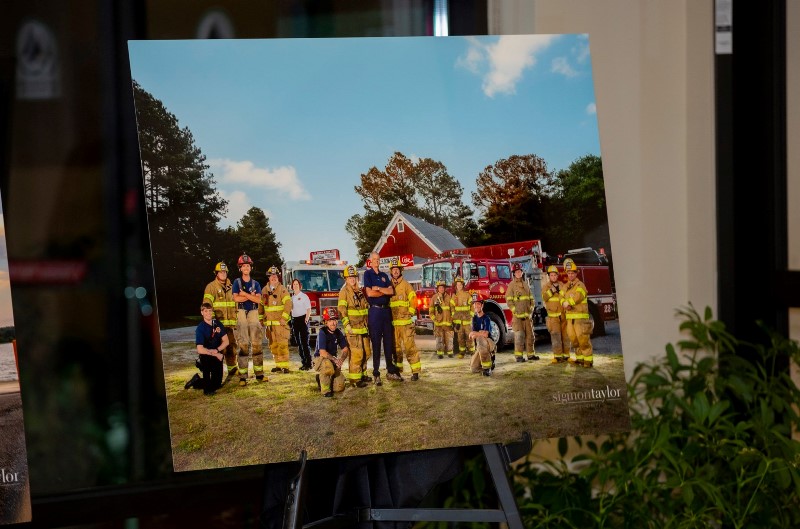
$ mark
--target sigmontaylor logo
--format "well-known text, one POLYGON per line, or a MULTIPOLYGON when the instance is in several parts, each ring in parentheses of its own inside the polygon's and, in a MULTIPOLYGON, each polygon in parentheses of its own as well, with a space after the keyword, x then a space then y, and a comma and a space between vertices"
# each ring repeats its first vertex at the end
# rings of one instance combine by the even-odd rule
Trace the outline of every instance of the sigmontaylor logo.
POLYGON ((0 468, 0 484, 12 484, 19 483, 20 480, 18 472, 11 472, 4 468, 0 468))
POLYGON ((552 395, 552 400, 556 403, 562 404, 571 403, 582 403, 603 401, 616 400, 621 400, 621 390, 606 386, 606 389, 589 389, 580 391, 557 393, 552 395))

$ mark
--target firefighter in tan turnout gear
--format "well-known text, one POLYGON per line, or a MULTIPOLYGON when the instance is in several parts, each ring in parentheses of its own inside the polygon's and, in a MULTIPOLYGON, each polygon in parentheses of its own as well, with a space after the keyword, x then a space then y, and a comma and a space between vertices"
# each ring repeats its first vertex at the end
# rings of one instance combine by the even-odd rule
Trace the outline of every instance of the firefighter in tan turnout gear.
POLYGON ((224 262, 218 262, 214 268, 215 278, 205 288, 202 303, 208 303, 212 305, 214 313, 214 318, 220 322, 226 330, 229 344, 225 349, 224 356, 228 376, 234 376, 237 370, 237 343, 235 335, 237 320, 237 309, 232 292, 232 284, 228 277, 228 268, 224 262))
POLYGON ((436 284, 436 292, 431 299, 431 307, 430 311, 434 322, 434 332, 436 340, 437 356, 441 360, 446 353, 452 359, 453 353, 451 349, 453 340, 452 317, 452 311, 455 305, 450 294, 445 291, 445 282, 440 280, 436 284))
POLYGON ((588 303, 588 292, 583 282, 577 278, 578 268, 571 259, 565 259, 564 264, 564 270, 567 274, 568 281, 564 289, 562 306, 565 310, 568 336, 575 348, 576 354, 576 360, 568 360, 571 363, 585 367, 593 367, 593 351, 590 339, 592 325, 590 319, 588 303))
POLYGON ((564 284, 559 281, 559 272, 556 266, 551 265, 547 269, 549 279, 544 284, 542 290, 542 297, 547 313, 547 317, 546 324, 551 340, 553 355, 552 363, 568 362, 570 346, 569 345, 570 341, 567 334, 567 324, 565 314, 565 310, 562 305, 564 284))
POLYGON ((484 302, 479 293, 472 293, 472 304, 474 314, 471 323, 471 330, 469 334, 470 340, 474 340, 476 345, 475 351, 472 357, 470 368, 473 373, 481 373, 485 376, 491 376, 494 369, 496 346, 490 335, 491 331, 491 320, 483 311, 484 302))
POLYGON ((514 334, 514 354, 517 362, 522 362, 539 359, 534 350, 534 332, 531 318, 534 302, 529 285, 524 278, 524 272, 519 262, 512 265, 513 277, 507 288, 506 295, 506 301, 513 316, 512 327, 514 334))
POLYGON ((458 344, 458 358, 463 358, 467 352, 474 353, 474 342, 468 338, 471 328, 472 318, 474 314, 472 310, 472 297, 470 293, 464 290, 464 278, 458 275, 455 279, 455 292, 452 297, 453 307, 453 328, 458 344))
POLYGON ((268 282, 261 292, 261 297, 264 313, 264 324, 269 348, 275 362, 275 367, 270 371, 275 372, 289 373, 289 339, 290 333, 289 324, 292 307, 292 301, 291 296, 284 286, 280 283, 278 267, 273 266, 267 270, 268 282))
POLYGON ((421 368, 420 355, 415 342, 415 332, 413 318, 416 312, 416 293, 409 283, 402 276, 402 265, 396 257, 391 263, 390 268, 391 277, 394 288, 394 294, 390 299, 390 304, 392 315, 392 322, 395 338, 395 349, 394 362, 400 372, 403 372, 403 362, 404 356, 408 360, 412 373, 411 381, 418 381, 421 368))
POLYGON ((366 376, 366 366, 372 355, 367 325, 368 315, 368 304, 366 298, 358 284, 358 276, 355 267, 351 265, 346 267, 343 273, 346 283, 339 293, 338 306, 340 317, 349 346, 350 352, 348 360, 348 382, 355 387, 365 387, 373 378, 366 376))
POLYGON ((249 357, 252 356, 254 376, 258 381, 264 380, 263 367, 263 332, 259 317, 259 310, 261 298, 261 285, 251 277, 253 262, 249 255, 244 254, 239 257, 237 264, 242 275, 233 282, 232 290, 233 298, 237 305, 237 324, 239 352, 238 359, 238 370, 241 386, 247 385, 249 357))

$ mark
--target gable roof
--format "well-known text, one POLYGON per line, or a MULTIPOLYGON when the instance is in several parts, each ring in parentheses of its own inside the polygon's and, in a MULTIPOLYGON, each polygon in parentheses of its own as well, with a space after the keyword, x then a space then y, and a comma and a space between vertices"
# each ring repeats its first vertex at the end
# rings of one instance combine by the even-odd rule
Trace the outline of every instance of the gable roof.
POLYGON ((437 254, 441 253, 446 250, 464 248, 463 243, 447 230, 441 227, 436 226, 422 219, 400 211, 397 211, 394 216, 385 229, 380 239, 372 251, 377 251, 379 247, 385 244, 387 237, 400 219, 432 249, 437 254))

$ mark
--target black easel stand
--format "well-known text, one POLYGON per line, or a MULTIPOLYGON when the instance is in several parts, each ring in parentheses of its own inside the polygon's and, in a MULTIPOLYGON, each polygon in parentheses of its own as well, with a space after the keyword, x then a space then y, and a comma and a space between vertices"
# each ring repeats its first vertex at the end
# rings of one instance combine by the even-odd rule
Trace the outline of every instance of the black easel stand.
POLYGON ((364 522, 417 522, 421 521, 442 522, 485 522, 506 523, 509 529, 524 529, 507 473, 510 463, 519 459, 530 452, 532 445, 530 435, 525 431, 522 440, 508 445, 496 444, 486 444, 482 447, 500 504, 500 509, 399 508, 364 508, 345 514, 336 515, 304 525, 302 523, 302 510, 304 487, 304 476, 306 457, 305 451, 301 453, 299 473, 290 482, 284 517, 283 529, 334 529, 352 527, 356 524, 364 522))

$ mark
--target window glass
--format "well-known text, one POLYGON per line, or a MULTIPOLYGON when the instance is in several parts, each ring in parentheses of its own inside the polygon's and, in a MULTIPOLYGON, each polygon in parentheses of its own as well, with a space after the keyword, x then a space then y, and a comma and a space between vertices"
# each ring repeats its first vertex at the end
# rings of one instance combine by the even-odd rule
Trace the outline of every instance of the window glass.
POLYGON ((498 278, 503 279, 510 279, 511 277, 510 266, 508 265, 498 265, 497 268, 497 272, 498 278))
POLYGON ((339 291, 343 287, 345 283, 345 279, 343 275, 343 271, 333 270, 329 270, 328 273, 329 283, 331 286, 330 290, 335 291, 339 291))
POLYGON ((478 277, 481 278, 486 278, 488 274, 487 273, 487 269, 485 265, 479 265, 478 268, 478 277))
POLYGON ((299 270, 294 272, 294 278, 299 280, 304 291, 324 291, 327 287, 326 271, 320 270, 299 270))

